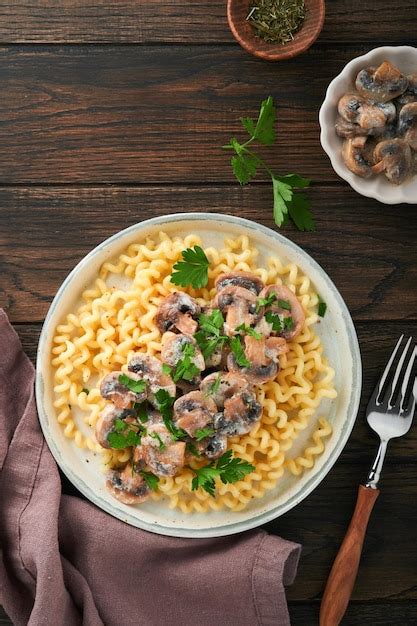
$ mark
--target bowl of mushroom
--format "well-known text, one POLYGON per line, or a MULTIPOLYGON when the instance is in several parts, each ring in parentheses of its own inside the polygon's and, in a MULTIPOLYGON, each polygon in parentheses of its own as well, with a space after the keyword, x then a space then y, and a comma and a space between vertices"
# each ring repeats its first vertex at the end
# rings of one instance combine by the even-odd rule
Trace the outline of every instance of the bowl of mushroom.
POLYGON ((417 205, 417 49, 409 46, 377 48, 364 55, 350 61, 328 87, 319 115, 321 130, 320 140, 323 148, 329 157, 334 170, 359 193, 387 204, 409 203, 417 205))

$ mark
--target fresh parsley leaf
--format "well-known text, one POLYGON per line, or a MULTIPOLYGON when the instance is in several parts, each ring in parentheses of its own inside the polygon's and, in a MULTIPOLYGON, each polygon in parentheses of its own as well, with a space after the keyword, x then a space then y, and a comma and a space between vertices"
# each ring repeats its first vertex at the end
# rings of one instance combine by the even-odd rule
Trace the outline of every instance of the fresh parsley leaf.
POLYGON ((240 367, 249 367, 251 364, 245 355, 244 349, 241 343, 239 335, 231 338, 230 342, 230 346, 236 362, 240 367))
POLYGON ((88 395, 90 391, 88 388, 83 387, 82 390, 82 392, 86 393, 86 395, 88 395))
POLYGON ((182 252, 182 256, 183 260, 175 263, 173 267, 174 271, 171 276, 171 282, 176 285, 179 285, 184 287, 191 286, 196 289, 201 288, 206 286, 208 282, 208 272, 209 262, 203 250, 200 246, 197 245, 192 248, 188 248, 182 252))
POLYGON ((283 330, 283 324, 280 316, 268 310, 265 314, 265 318, 268 323, 272 325, 272 330, 279 333, 283 330))
POLYGON ((121 419, 116 419, 114 423, 113 430, 116 432, 122 432, 126 429, 126 425, 127 426, 125 421, 121 419))
POLYGON ((160 434, 156 432, 151 432, 150 431, 149 436, 153 438, 158 442, 159 450, 162 451, 166 449, 166 446, 161 438, 160 434))
POLYGON ((132 430, 127 431, 126 440, 126 447, 139 445, 141 441, 141 437, 139 433, 132 430))
POLYGON ((144 479, 146 483, 151 490, 156 491, 158 487, 159 479, 159 477, 150 472, 141 469, 140 474, 144 479))
POLYGON ((212 396, 216 394, 219 390, 221 381, 221 374, 219 371, 216 378, 209 386, 206 393, 207 396, 212 396))
POLYGON ((107 436, 107 440, 111 447, 117 449, 122 449, 127 447, 126 441, 126 437, 122 434, 117 432, 110 432, 107 436))
POLYGON ((258 298, 257 301, 256 308, 256 312, 259 312, 260 308, 263 307, 267 307, 273 304, 277 298, 276 293, 272 291, 268 294, 266 298, 258 298))
POLYGON ((194 437, 198 442, 202 440, 215 434, 215 430, 209 427, 205 427, 207 428, 197 429, 195 432, 194 437))
POLYGON ((182 379, 189 381, 191 381, 200 374, 200 370, 191 359, 195 356, 196 352, 194 345, 190 343, 183 343, 181 347, 182 354, 182 358, 180 358, 175 366, 171 371, 171 375, 174 382, 177 382, 182 379))
POLYGON ((298 193, 293 195, 292 199, 288 204, 288 211, 291 218, 299 230, 304 231, 315 231, 315 222, 313 217, 309 208, 309 200, 305 194, 298 193))
POLYGON ((175 425, 172 419, 172 408, 175 401, 175 397, 171 397, 165 389, 159 389, 155 394, 155 398, 157 407, 161 414, 165 425, 171 435, 171 438, 175 441, 184 439, 188 436, 186 432, 175 425))
POLYGON ((243 323, 234 329, 236 330, 234 331, 242 332, 247 335, 252 336, 256 339, 259 340, 262 338, 262 334, 258 332, 253 328, 243 323))
POLYGON ((292 317, 290 316, 285 316, 287 317, 283 317, 283 322, 284 330, 289 330, 293 329, 294 325, 294 321, 292 317))
POLYGON ((141 393, 146 389, 146 384, 145 380, 135 380, 131 378, 125 374, 121 374, 119 377, 119 383, 123 385, 133 392, 137 393, 141 393))
POLYGON ((195 475, 192 481, 192 491, 201 488, 214 497, 215 493, 215 480, 218 476, 224 484, 237 482, 256 469, 254 466, 238 457, 232 459, 232 451, 228 449, 217 461, 198 469, 193 470, 195 475))
POLYGON ((163 373, 167 375, 171 375, 172 371, 172 369, 168 364, 164 363, 162 365, 162 369, 163 373))
POLYGON ((202 456, 194 444, 190 442, 189 442, 187 443, 186 444, 186 451, 198 458, 202 456))
POLYGON ((323 318, 327 310, 327 306, 326 302, 322 300, 320 296, 318 294, 318 315, 323 318))
POLYGON ((276 112, 272 96, 270 96, 262 102, 256 123, 249 117, 241 118, 241 123, 251 137, 244 143, 240 143, 235 137, 231 138, 229 144, 223 146, 223 149, 235 151, 231 163, 234 174, 241 185, 247 184, 256 174, 259 167, 263 168, 271 178, 273 187, 273 211, 275 222, 279 228, 284 225, 291 219, 300 230, 315 230, 314 220, 309 209, 309 202, 306 196, 302 194, 294 194, 294 189, 302 189, 308 187, 311 181, 297 174, 289 174, 282 176, 277 176, 253 150, 251 144, 256 141, 264 145, 269 146, 275 142, 275 132, 274 128, 276 112))
POLYGON ((223 333, 224 317, 219 309, 214 309, 208 314, 201 314, 199 317, 199 323, 200 329, 195 333, 194 337, 202 353, 205 360, 206 360, 215 352, 217 348, 221 348, 228 339, 223 333))
POLYGON ((208 314, 200 313, 199 320, 199 325, 201 330, 207 334, 216 336, 220 336, 225 322, 222 312, 218 309, 214 309, 208 314))
POLYGON ((286 310, 291 311, 291 306, 289 302, 285 300, 279 299, 277 303, 280 308, 286 310))
POLYGON ((142 402, 144 403, 134 403, 133 407, 137 414, 139 420, 143 423, 149 422, 148 421, 149 417, 148 416, 148 406, 146 402, 142 402))
POLYGON ((231 163, 233 171, 237 179, 241 185, 245 185, 255 176, 259 163, 259 159, 252 155, 248 155, 243 153, 239 153, 231 158, 231 163))

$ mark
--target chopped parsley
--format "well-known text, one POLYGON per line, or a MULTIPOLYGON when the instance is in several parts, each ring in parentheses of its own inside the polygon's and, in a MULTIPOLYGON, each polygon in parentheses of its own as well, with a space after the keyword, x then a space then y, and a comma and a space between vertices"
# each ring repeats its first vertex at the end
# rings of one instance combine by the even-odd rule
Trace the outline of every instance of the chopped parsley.
POLYGON ((107 440, 112 449, 124 449, 128 447, 140 445, 141 441, 141 437, 147 432, 138 423, 129 423, 121 419, 116 419, 112 431, 108 433, 107 440))
POLYGON ((280 333, 287 330, 291 330, 294 326, 294 319, 290 316, 281 316, 278 314, 268 311, 265 314, 266 321, 272 325, 272 330, 275 332, 280 333))
POLYGON ((158 409, 162 415, 163 421, 166 427, 171 434, 171 438, 175 441, 184 439, 188 436, 186 432, 175 425, 172 419, 172 408, 175 401, 175 397, 170 396, 168 392, 164 389, 160 389, 156 392, 155 397, 158 409))
POLYGON ((131 378, 125 374, 121 374, 118 379, 120 384, 124 385, 126 387, 131 391, 138 393, 142 393, 144 390, 145 392, 146 384, 145 380, 135 380, 131 378))
POLYGON ((189 442, 187 443, 186 444, 186 451, 198 458, 202 456, 194 444, 190 442, 189 442))
POLYGON ((182 379, 188 381, 192 381, 195 377, 200 375, 200 369, 193 363, 192 358, 196 355, 196 350, 193 344, 189 343, 185 343, 181 346, 182 354, 182 358, 176 363, 175 370, 172 375, 173 382, 177 382, 182 379))
POLYGON ((258 298, 256 306, 256 312, 259 312, 260 308, 263 307, 267 307, 273 304, 277 298, 276 293, 272 291, 268 294, 266 298, 258 298))
POLYGON ((158 442, 159 450, 162 451, 166 449, 166 446, 161 437, 159 433, 155 432, 150 432, 149 435, 151 437, 157 441, 158 442))
POLYGON ((162 368, 163 373, 171 376, 172 372, 172 368, 168 365, 169 364, 163 363, 162 368))
POLYGON ((236 330, 234 331, 242 332, 248 335, 253 337, 258 340, 262 339, 262 334, 258 332, 253 328, 243 323, 234 329, 236 330))
POLYGON ((205 394, 207 396, 212 396, 216 394, 219 390, 221 382, 221 373, 219 372, 216 377, 214 381, 209 385, 205 394))
POLYGON ((291 311, 291 305, 288 301, 280 299, 278 301, 278 306, 282 309, 286 310, 291 311))
POLYGON ((214 309, 208 314, 201 314, 199 317, 199 330, 195 333, 194 337, 202 353, 205 360, 207 360, 219 347, 220 349, 229 338, 223 334, 224 318, 220 310, 218 309, 214 309))
POLYGON ((215 480, 219 477, 224 484, 237 482, 256 469, 254 466, 238 457, 232 459, 232 450, 227 450, 217 461, 198 469, 194 469, 195 476, 192 481, 192 490, 203 489, 212 496, 215 497, 215 480))
POLYGON ((327 310, 327 306, 326 302, 321 299, 320 295, 318 295, 318 315, 323 318, 327 310))
POLYGON ((173 267, 174 271, 171 276, 171 283, 185 287, 190 286, 196 289, 201 288, 206 286, 208 282, 208 272, 209 262, 203 250, 200 246, 197 245, 192 248, 188 248, 182 252, 182 256, 183 260, 175 263, 173 267))
POLYGON ((151 490, 156 491, 158 487, 159 479, 159 477, 152 473, 144 470, 141 470, 139 473, 144 479, 146 483, 151 490))
POLYGON ((135 403, 133 404, 133 408, 136 412, 139 419, 141 423, 146 423, 149 419, 147 410, 148 408, 146 401, 142 403, 135 403))
POLYGON ((202 440, 215 434, 215 430, 209 427, 204 427, 206 428, 199 429, 195 431, 194 438, 199 442, 202 440))
POLYGON ((239 335, 231 338, 230 342, 230 346, 236 362, 238 366, 243 367, 249 367, 251 364, 247 358, 245 354, 244 349, 241 343, 239 335))

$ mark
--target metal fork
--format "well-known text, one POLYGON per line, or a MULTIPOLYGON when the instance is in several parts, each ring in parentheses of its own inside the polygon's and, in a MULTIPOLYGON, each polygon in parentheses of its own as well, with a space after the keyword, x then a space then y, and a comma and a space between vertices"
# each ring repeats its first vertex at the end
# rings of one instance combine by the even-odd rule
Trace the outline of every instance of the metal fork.
POLYGON ((379 494, 378 485, 389 439, 405 435, 409 430, 413 419, 417 394, 417 377, 410 390, 414 363, 417 356, 417 349, 410 337, 402 351, 395 369, 394 364, 404 338, 403 334, 399 339, 368 404, 366 413, 368 424, 380 436, 380 445, 374 462, 364 487, 360 485, 355 509, 348 529, 330 573, 322 600, 320 612, 320 626, 337 626, 345 613, 357 575, 366 529, 373 506, 379 494))

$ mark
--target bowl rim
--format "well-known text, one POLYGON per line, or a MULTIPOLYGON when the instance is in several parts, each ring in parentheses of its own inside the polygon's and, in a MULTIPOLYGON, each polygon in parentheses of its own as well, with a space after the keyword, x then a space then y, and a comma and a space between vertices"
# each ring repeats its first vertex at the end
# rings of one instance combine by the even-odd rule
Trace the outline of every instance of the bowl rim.
POLYGON ((381 54, 389 54, 393 52, 402 52, 411 54, 415 56, 417 65, 417 47, 406 45, 393 45, 389 46, 381 46, 373 48, 364 54, 351 59, 336 76, 332 79, 327 88, 324 99, 320 108, 318 117, 320 128, 320 142, 323 149, 329 158, 333 169, 339 177, 346 181, 356 192, 363 196, 375 199, 384 204, 392 205, 401 203, 410 204, 417 204, 417 196, 415 200, 400 194, 403 186, 391 187, 392 195, 385 194, 367 184, 368 180, 357 176, 347 168, 344 164, 340 165, 337 159, 334 151, 328 138, 329 134, 329 126, 327 122, 326 117, 329 111, 333 110, 335 105, 331 101, 333 92, 342 82, 350 80, 353 68, 358 69, 354 66, 364 63, 371 63, 374 56, 381 54))
POLYGON ((362 365, 359 344, 355 328, 347 306, 335 285, 323 268, 306 252, 299 246, 283 235, 265 226, 248 219, 219 213, 201 212, 192 212, 158 216, 136 223, 118 232, 101 242, 82 258, 65 279, 58 290, 51 304, 45 319, 40 336, 37 354, 35 382, 35 393, 39 419, 46 442, 55 460, 68 479, 87 499, 109 514, 131 525, 154 533, 177 537, 200 538, 226 536, 255 528, 280 516, 296 506, 310 494, 322 481, 338 459, 350 436, 357 417, 362 389, 362 365), (48 417, 43 401, 45 390, 42 368, 50 320, 65 290, 94 257, 120 239, 150 226, 164 226, 168 222, 193 221, 197 222, 215 219, 222 221, 235 226, 243 226, 249 230, 261 232, 266 236, 274 239, 280 244, 291 249, 309 262, 314 270, 321 274, 331 290, 342 312, 342 316, 351 341, 352 369, 352 383, 345 427, 320 470, 313 475, 300 492, 291 497, 283 504, 242 521, 221 526, 192 529, 151 524, 119 509, 101 498, 72 469, 62 456, 52 434, 49 430, 48 417))
MULTIPOLYGON (((229 27, 236 41, 249 53, 258 58, 271 62, 293 58, 306 51, 318 38, 322 30, 324 23, 326 10, 325 9, 325 0, 318 0, 318 7, 315 11, 319 18, 315 23, 315 27, 308 37, 301 37, 298 41, 301 45, 295 49, 289 46, 294 42, 289 42, 283 45, 264 42, 263 45, 269 47, 265 49, 260 49, 256 47, 256 36, 248 38, 241 35, 241 29, 236 26, 236 23, 232 16, 232 9, 234 6, 234 0, 227 0, 227 16, 229 27)), ((297 32, 302 33, 302 28, 297 32)))

